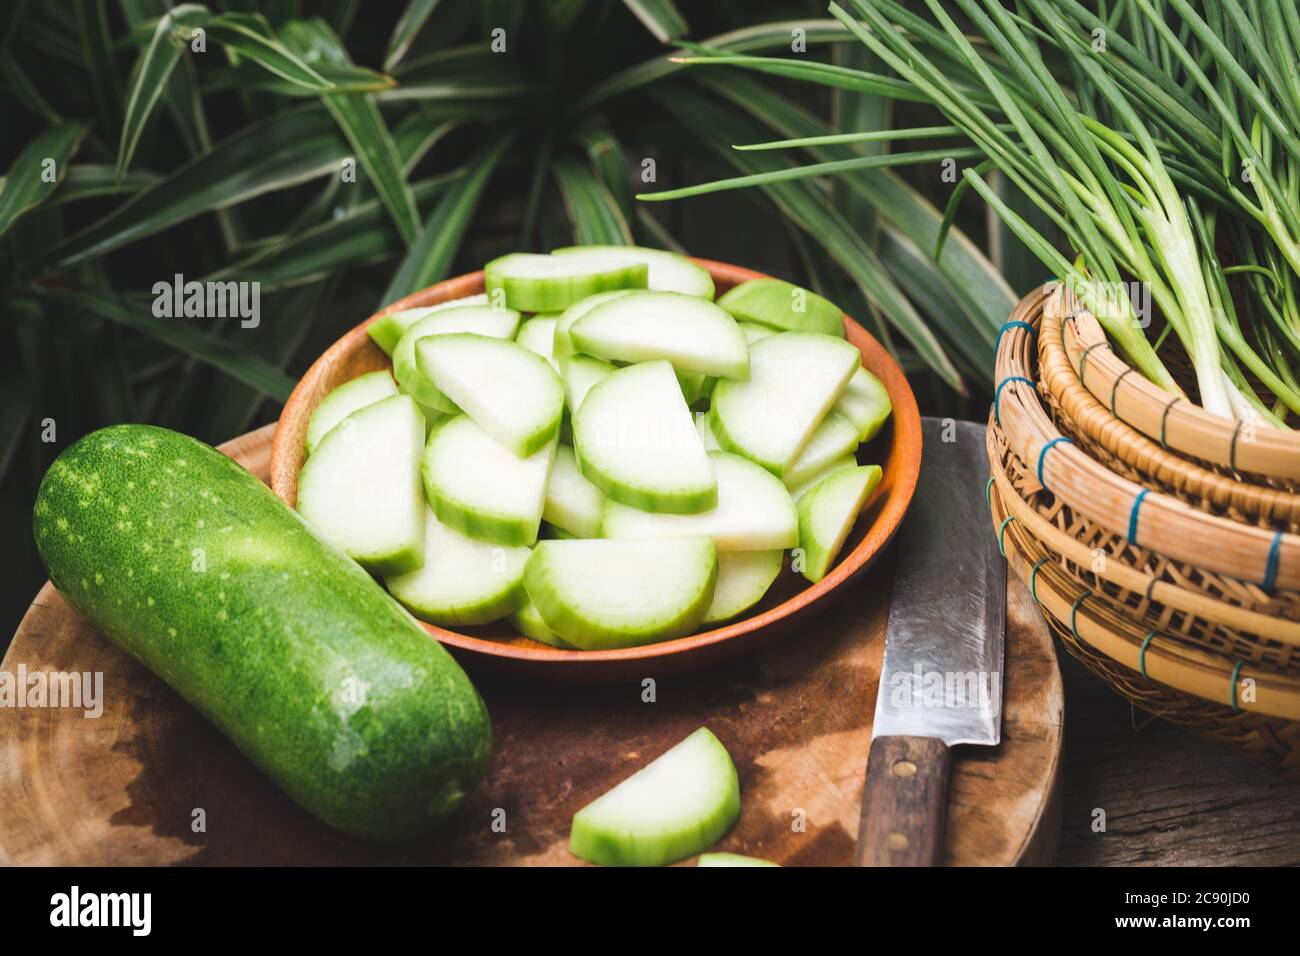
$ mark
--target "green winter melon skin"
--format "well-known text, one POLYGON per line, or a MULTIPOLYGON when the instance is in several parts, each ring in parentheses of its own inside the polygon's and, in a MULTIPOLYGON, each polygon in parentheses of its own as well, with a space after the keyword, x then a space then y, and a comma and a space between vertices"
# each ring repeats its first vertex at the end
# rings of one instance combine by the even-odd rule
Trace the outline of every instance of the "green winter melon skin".
POLYGON ((58 456, 41 483, 34 511, 35 543, 52 582, 73 607, 190 702, 295 801, 328 824, 357 837, 391 840, 425 836, 450 814, 484 774, 490 751, 490 724, 483 701, 458 664, 354 561, 314 536, 299 516, 242 467, 203 443, 175 432, 147 425, 118 425, 88 434, 58 456))

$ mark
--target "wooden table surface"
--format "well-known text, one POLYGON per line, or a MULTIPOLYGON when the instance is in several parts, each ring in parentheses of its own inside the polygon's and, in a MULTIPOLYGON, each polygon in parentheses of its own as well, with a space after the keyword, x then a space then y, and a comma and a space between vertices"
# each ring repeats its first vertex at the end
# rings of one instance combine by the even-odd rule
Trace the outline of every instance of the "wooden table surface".
POLYGON ((1063 787, 1063 824, 1058 859, 1060 865, 1144 866, 1193 865, 1245 866, 1300 865, 1300 780, 1282 780, 1272 770, 1237 756, 1216 744, 1136 709, 1078 663, 1057 644, 1066 698, 1063 787), (1098 809, 1105 810, 1106 832, 1093 832, 1098 809))

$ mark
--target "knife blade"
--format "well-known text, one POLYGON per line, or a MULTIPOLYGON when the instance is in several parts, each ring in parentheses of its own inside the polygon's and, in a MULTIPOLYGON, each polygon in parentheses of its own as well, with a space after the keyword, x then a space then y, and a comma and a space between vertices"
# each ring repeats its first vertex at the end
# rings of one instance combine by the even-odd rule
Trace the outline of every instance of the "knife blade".
POLYGON ((923 458, 917 488, 896 544, 895 573, 873 727, 856 858, 858 865, 936 865, 942 857, 951 747, 958 745, 996 746, 1000 741, 1005 615, 1005 566, 989 524, 984 492, 988 471, 983 424, 928 418, 923 420, 923 458))

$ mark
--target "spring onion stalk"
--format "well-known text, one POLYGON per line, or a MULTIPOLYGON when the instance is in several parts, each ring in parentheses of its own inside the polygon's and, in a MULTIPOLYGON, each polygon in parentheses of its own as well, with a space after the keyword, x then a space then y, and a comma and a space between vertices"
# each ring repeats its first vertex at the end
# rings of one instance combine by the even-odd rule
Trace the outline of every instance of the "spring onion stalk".
MULTIPOLYGON (((947 54, 964 61, 1014 128, 1016 137, 1004 132, 995 113, 963 95, 908 37, 891 27, 876 3, 854 3, 872 29, 866 30, 833 3, 830 12, 913 85, 930 93, 947 117, 983 149, 993 163, 1065 232, 1083 255, 1087 271, 1075 269, 1021 218, 1014 215, 978 177, 966 176, 966 181, 1096 316, 1127 357, 1152 381, 1173 392, 1178 388, 1145 336, 1125 290, 1124 270, 1163 288, 1175 287, 1155 274, 1155 264, 1140 242, 1115 242, 1138 231, 1137 217, 1145 212, 1149 226, 1166 227, 1176 237, 1180 204, 1171 183, 1150 173, 1152 150, 1144 158, 1113 133, 1111 141, 1130 152, 1118 158, 1131 165, 1134 158, 1148 166, 1147 178, 1132 168, 1136 182, 1126 191, 1118 188, 1112 172, 1104 166, 1097 130, 1089 131, 1039 58, 1036 63, 1025 40, 1011 23, 995 24, 971 4, 961 4, 1017 75, 998 70, 970 43, 942 6, 927 0, 943 31, 918 36, 947 45, 947 54), (1024 94, 1035 91, 1043 98, 1037 103, 1024 94)), ((1206 369, 1203 383, 1221 414, 1231 414, 1216 349, 1196 367, 1206 369)), ((1201 313, 1200 342, 1214 333, 1207 307, 1201 313)), ((1186 248, 1195 250, 1189 228, 1183 238, 1186 248)), ((898 14, 898 4, 882 3, 879 7, 898 14)), ((1187 335, 1186 322, 1175 328, 1182 337, 1187 335)))
MULTIPOLYGON (((1019 0, 1012 10, 1005 0, 925 0, 932 20, 919 17, 893 0, 851 0, 857 19, 833 4, 831 13, 986 152, 986 161, 968 173, 949 208, 948 222, 965 187, 974 188, 1057 277, 1076 285, 1080 277, 1069 263, 980 183, 981 173, 995 167, 1057 223, 1096 281, 1115 283, 1117 269, 1143 283, 1193 362, 1201 404, 1214 413, 1235 417, 1254 416, 1284 428, 1286 413, 1300 414, 1295 359, 1300 353, 1300 314, 1295 307, 1300 265, 1300 144, 1293 133, 1300 115, 1300 85, 1295 66, 1300 17, 1293 7, 1252 0, 1203 0, 1204 18, 1185 0, 1125 0, 1125 18, 1105 20, 1075 0, 1019 0), (960 59, 967 72, 945 89, 937 58, 960 59), (1221 262, 1215 244, 1221 217, 1239 269, 1221 262), (1247 275, 1238 285, 1250 292, 1245 321, 1234 303, 1228 275, 1247 275), (946 9, 956 6, 993 55, 971 43, 946 9), (961 91, 976 80, 997 106, 962 96, 961 91), (1063 59, 1074 86, 1067 91, 1057 79, 1063 59), (1274 396, 1271 408, 1253 393, 1256 382, 1274 396), (994 127, 1010 119, 1015 133, 1002 137, 994 127), (1087 38, 1110 41, 1103 51, 1088 45, 1087 38)), ((1121 350, 1152 380, 1168 388, 1166 377, 1124 327, 1127 317, 1119 310, 1097 316, 1121 350)))

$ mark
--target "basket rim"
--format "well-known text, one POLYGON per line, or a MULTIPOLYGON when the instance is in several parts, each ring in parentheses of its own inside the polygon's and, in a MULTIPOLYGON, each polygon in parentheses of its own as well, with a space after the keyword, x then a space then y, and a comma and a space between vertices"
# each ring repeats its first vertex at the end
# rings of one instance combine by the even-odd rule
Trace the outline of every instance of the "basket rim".
MULTIPOLYGON (((1008 564, 1030 590, 1041 610, 1059 622, 1068 622, 1071 633, 1081 642, 1111 660, 1157 684, 1200 698, 1245 712, 1293 721, 1300 720, 1300 678, 1262 669, 1252 663, 1233 660, 1189 644, 1183 639, 1157 631, 1144 633, 1129 620, 1113 610, 1105 596, 1081 587, 1051 560, 1038 564, 1040 570, 1034 575, 1036 560, 1021 544, 1022 537, 1041 549, 1041 544, 1024 531, 1013 531, 1010 537, 998 532, 1008 564), (1244 681, 1252 680, 1257 691, 1250 699, 1233 691, 1244 681)), ((1004 503, 995 485, 989 502, 994 527, 1004 526, 1004 503)))
POLYGON ((1064 343, 1067 323, 1061 317, 1054 300, 1044 309, 1039 338, 1039 378, 1053 395, 1077 430, 1125 463, 1167 487, 1181 487, 1191 495, 1222 507, 1227 502, 1253 517, 1294 525, 1300 521, 1300 494, 1225 476, 1187 458, 1169 451, 1116 415, 1082 383, 1079 372, 1087 370, 1093 360, 1080 356, 1076 368, 1064 343))
POLYGON ((1116 532, 1127 527, 1129 541, 1169 557, 1270 590, 1300 590, 1300 536, 1283 531, 1274 532, 1201 511, 1166 493, 1139 485, 1099 464, 1060 433, 1044 410, 1031 369, 1021 355, 1037 356, 1031 345, 1046 303, 1057 289, 1052 285, 1032 292, 1018 303, 1004 328, 997 348, 993 413, 1015 453, 1026 463, 1036 462, 1039 481, 1085 516, 1116 532))
MULTIPOLYGON (((1300 623, 1253 610, 1167 582, 1117 559, 1106 561, 1104 570, 1093 572, 1100 577, 1132 593, 1146 594, 1153 600, 1211 622, 1241 629, 1291 647, 1300 647, 1300 623)), ((993 488, 989 491, 1000 494, 1004 510, 1040 542, 1078 564, 1090 565, 1092 552, 1086 545, 1057 528, 1018 493, 998 461, 993 432, 1000 430, 990 421, 987 442, 993 488)))
POLYGON ((1072 366, 1084 365, 1080 380, 1099 402, 1113 402, 1114 414, 1143 434, 1182 454, 1244 472, 1293 481, 1300 480, 1300 432, 1266 427, 1257 428, 1253 442, 1240 441, 1241 422, 1211 413, 1186 398, 1161 389, 1132 368, 1111 347, 1099 322, 1090 311, 1066 301, 1067 291, 1060 286, 1058 301, 1052 305, 1067 328, 1066 347, 1072 366), (1080 361, 1086 353, 1086 364, 1080 361))

